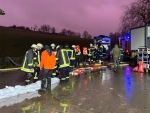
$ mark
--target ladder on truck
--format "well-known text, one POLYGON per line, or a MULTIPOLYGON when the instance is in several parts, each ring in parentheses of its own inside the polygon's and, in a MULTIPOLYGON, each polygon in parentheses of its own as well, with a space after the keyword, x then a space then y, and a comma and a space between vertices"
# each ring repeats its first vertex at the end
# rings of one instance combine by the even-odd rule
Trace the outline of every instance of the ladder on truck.
POLYGON ((141 48, 138 48, 137 59, 137 63, 139 63, 141 61, 145 64, 146 68, 146 70, 150 70, 150 48, 143 47, 139 47, 141 48))

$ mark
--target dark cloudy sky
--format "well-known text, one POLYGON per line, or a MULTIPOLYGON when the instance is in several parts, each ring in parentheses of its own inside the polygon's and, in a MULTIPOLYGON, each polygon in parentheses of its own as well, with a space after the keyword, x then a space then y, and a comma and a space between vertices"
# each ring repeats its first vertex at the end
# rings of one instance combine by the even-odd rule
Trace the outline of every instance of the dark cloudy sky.
POLYGON ((2 9, 6 12, 6 16, 0 16, 0 25, 4 26, 17 25, 22 25, 31 27, 37 24, 38 27, 43 24, 50 24, 48 25, 53 26, 56 28, 56 32, 60 32, 63 28, 69 29, 74 31, 82 33, 85 30, 89 32, 92 36, 94 36, 102 34, 107 35, 111 32, 115 32, 117 29, 119 24, 120 18, 123 12, 123 10, 122 6, 124 5, 128 5, 129 3, 133 1, 134 0, 0 0, 0 9, 2 9))

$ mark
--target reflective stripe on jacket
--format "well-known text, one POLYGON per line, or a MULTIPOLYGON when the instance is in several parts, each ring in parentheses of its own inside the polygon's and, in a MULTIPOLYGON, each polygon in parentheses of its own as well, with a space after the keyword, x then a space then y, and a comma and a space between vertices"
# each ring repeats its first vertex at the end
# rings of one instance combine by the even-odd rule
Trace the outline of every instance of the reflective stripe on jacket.
POLYGON ((71 60, 75 60, 75 51, 72 49, 66 49, 68 54, 69 59, 71 60))
POLYGON ((59 65, 58 68, 60 68, 69 67, 70 65, 70 60, 66 49, 59 49, 57 52, 56 56, 58 65, 59 65))
POLYGON ((33 58, 34 54, 33 53, 33 49, 29 49, 26 53, 24 57, 23 63, 21 69, 22 71, 27 72, 33 73, 34 71, 33 69, 32 71, 30 70, 34 68, 33 65, 33 58))

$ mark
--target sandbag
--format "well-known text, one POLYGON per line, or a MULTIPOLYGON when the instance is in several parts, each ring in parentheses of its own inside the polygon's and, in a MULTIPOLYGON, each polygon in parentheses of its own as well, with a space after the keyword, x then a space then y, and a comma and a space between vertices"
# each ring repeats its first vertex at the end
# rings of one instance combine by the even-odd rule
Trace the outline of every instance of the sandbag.
POLYGON ((28 93, 21 95, 16 96, 8 98, 9 99, 3 99, 3 101, 0 101, 0 108, 4 106, 11 106, 11 105, 19 103, 25 100, 26 99, 30 99, 35 97, 39 97, 42 96, 37 93, 39 92, 31 92, 33 93, 28 93))
POLYGON ((138 70, 138 66, 137 66, 133 68, 133 71, 137 72, 138 70))
POLYGON ((26 99, 27 97, 27 99, 31 99, 35 97, 39 97, 42 96, 38 94, 38 91, 34 91, 36 92, 27 93, 26 99))
POLYGON ((0 89, 0 99, 8 98, 14 96, 16 96, 16 92, 12 92, 12 91, 6 88, 2 88, 4 89, 0 89))
POLYGON ((60 81, 60 79, 56 77, 52 78, 51 79, 51 87, 52 85, 52 84, 57 83, 61 82, 60 81))
POLYGON ((51 85, 51 91, 53 91, 55 87, 57 87, 59 83, 53 83, 55 84, 51 85))
POLYGON ((40 89, 41 87, 35 83, 33 83, 25 86, 28 93, 33 92, 34 92, 40 89))
POLYGON ((16 85, 15 88, 15 92, 20 95, 20 94, 24 94, 27 93, 26 86, 16 85))

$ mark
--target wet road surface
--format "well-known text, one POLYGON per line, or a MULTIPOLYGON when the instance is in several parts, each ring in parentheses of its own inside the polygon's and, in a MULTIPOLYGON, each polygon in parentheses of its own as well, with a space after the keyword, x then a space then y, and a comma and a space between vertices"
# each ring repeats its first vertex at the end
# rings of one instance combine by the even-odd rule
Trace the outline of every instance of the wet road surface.
MULTIPOLYGON (((38 97, 24 100, 23 102, 6 107, 6 106, 0 108, 0 113, 150 113, 150 77, 147 72, 143 74, 141 73, 132 72, 132 68, 130 66, 120 67, 116 74, 110 69, 96 71, 91 73, 87 71, 79 76, 72 76, 69 83, 64 84, 60 84, 51 92, 40 92, 41 97, 38 97)), ((9 86, 23 84, 24 76, 23 72, 17 71, 13 71, 15 72, 10 72, 0 73, 0 88, 4 88, 6 84, 9 86)))

